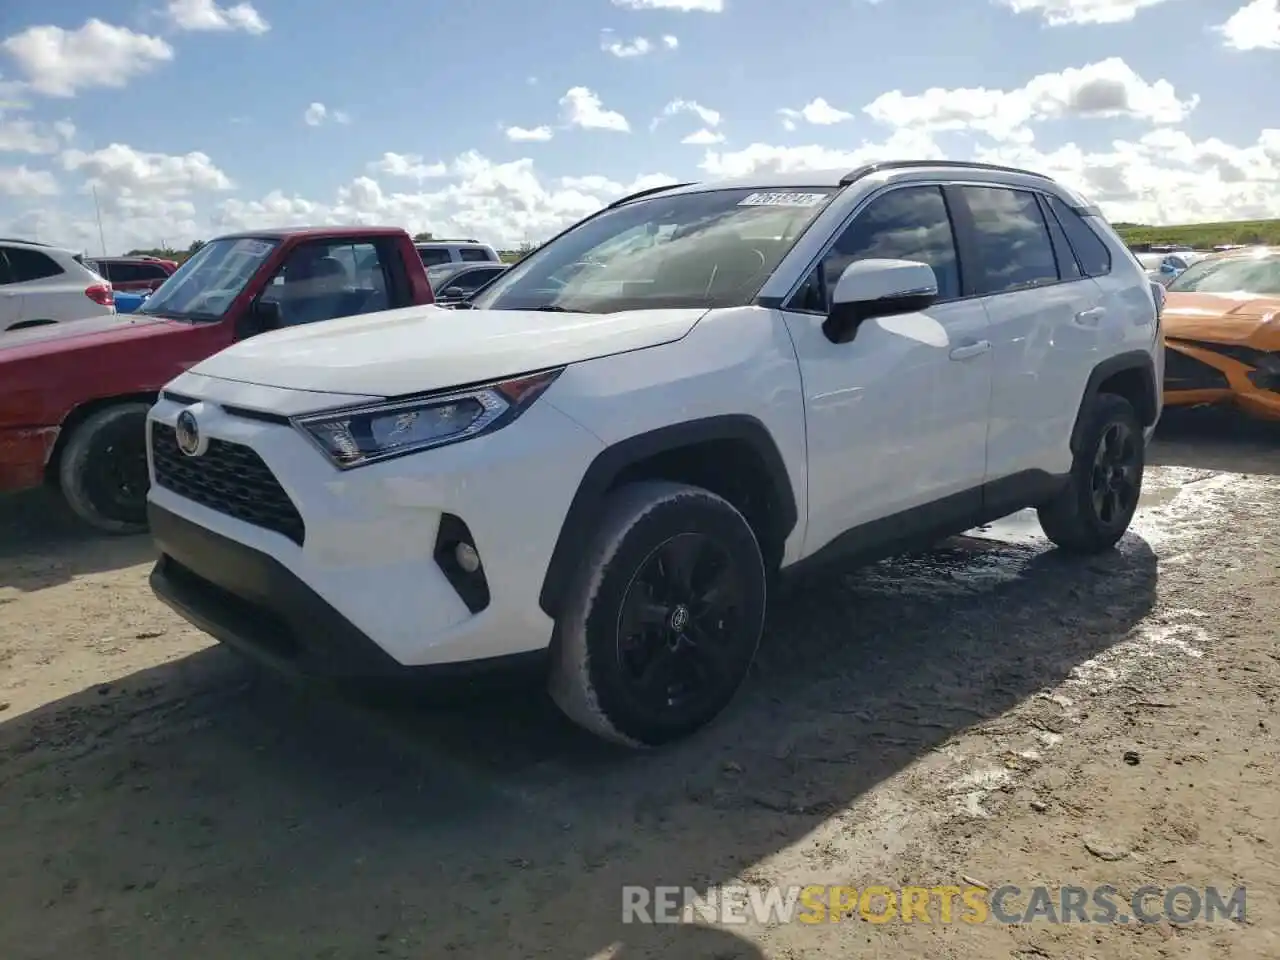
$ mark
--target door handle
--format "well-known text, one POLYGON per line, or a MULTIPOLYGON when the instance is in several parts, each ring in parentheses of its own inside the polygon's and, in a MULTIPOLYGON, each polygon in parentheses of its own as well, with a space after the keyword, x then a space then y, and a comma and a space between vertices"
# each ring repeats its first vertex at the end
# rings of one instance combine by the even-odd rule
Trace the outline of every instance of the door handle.
POLYGON ((1074 320, 1077 325, 1089 327, 1096 327, 1105 313, 1104 307, 1096 307, 1076 313, 1074 320))
POLYGON ((984 340, 969 343, 955 348, 951 350, 949 355, 950 359, 958 361, 966 360, 984 354, 990 350, 992 346, 989 341, 984 340))

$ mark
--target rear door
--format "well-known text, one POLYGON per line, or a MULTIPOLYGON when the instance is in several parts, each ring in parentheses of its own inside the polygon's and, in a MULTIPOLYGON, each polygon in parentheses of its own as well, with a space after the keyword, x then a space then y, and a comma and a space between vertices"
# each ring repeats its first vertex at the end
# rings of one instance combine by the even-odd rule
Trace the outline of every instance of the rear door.
POLYGON ((1057 464, 1064 473, 1069 467, 1069 451, 1063 441, 1071 434, 1082 391, 1081 371, 1092 367, 1099 348, 1098 337, 1103 311, 1099 289, 1081 270, 1065 244, 1060 228, 1048 214, 1037 192, 1009 187, 965 185, 948 189, 958 208, 965 211, 994 349, 991 414, 988 441, 988 483, 1026 474, 1057 464))

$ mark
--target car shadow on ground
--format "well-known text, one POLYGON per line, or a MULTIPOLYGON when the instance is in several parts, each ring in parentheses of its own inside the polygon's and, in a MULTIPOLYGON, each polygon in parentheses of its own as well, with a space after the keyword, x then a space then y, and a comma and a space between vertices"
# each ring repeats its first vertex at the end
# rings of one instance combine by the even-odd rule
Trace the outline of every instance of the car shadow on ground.
MULTIPOLYGON (((757 958, 762 952, 730 929, 623 924, 621 885, 698 887, 729 882, 794 844, 958 733, 1007 712, 1123 639, 1154 605, 1157 560, 1146 543, 1130 535, 1117 551, 1088 560, 1069 559, 1043 547, 958 539, 935 551, 856 570, 834 570, 791 585, 775 602, 753 676, 728 714, 704 733, 667 750, 635 754, 612 749, 573 729, 536 688, 447 707, 339 696, 262 675, 222 649, 211 649, 0 723, 0 940, 13 960, 47 956, 372 957, 757 958)), ((857 807, 842 828, 878 851, 894 843, 893 820, 857 807)), ((874 865, 837 857, 822 863, 848 877, 874 865)))
POLYGON ((155 556, 148 536, 110 536, 95 531, 79 520, 53 491, 42 489, 0 495, 0 587, 11 586, 23 591, 34 591, 65 582, 79 575, 109 571, 149 561, 155 556))
POLYGON ((1249 418, 1235 411, 1218 409, 1165 409, 1148 455, 1150 465, 1173 466, 1257 475, 1280 476, 1280 423, 1249 418))

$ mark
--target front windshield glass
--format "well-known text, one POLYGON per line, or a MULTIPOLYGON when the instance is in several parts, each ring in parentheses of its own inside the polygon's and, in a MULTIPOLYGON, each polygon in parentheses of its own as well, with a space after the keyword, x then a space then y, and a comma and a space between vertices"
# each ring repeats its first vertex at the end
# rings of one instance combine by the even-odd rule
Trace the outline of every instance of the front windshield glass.
POLYGON ((213 240, 203 246, 163 283, 136 312, 183 319, 212 321, 220 319, 278 244, 276 240, 249 238, 213 240))
POLYGON ((1191 292, 1229 294, 1280 295, 1280 253, 1251 257, 1235 257, 1199 261, 1193 264, 1168 286, 1169 292, 1191 292))
POLYGON ((434 291, 437 286, 463 269, 463 265, 445 264, 429 266, 427 272, 428 279, 434 291))
POLYGON ((471 301, 475 309, 534 310, 600 313, 659 308, 704 308, 741 306, 749 303, 792 246, 836 192, 834 188, 802 188, 780 189, 736 189, 644 198, 588 219, 530 255, 487 286, 471 301))

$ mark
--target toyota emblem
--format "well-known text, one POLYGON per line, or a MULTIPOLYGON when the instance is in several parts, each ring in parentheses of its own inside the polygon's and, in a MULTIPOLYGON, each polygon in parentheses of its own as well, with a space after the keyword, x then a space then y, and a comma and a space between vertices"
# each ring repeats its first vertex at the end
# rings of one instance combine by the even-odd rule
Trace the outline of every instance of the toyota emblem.
POLYGON ((195 415, 187 409, 180 412, 176 420, 175 428, 177 445, 182 453, 188 456, 196 456, 203 452, 201 448, 201 438, 198 424, 195 415))

